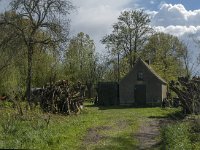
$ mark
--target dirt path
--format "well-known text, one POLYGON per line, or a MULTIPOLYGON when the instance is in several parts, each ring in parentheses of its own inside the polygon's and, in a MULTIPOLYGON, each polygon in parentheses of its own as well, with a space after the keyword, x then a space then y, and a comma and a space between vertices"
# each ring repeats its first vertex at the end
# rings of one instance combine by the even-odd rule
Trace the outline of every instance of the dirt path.
POLYGON ((87 134, 84 139, 84 143, 85 145, 93 143, 96 143, 103 139, 109 138, 109 136, 103 135, 102 136, 100 132, 105 131, 111 131, 115 132, 116 128, 118 130, 122 130, 129 126, 129 121, 125 120, 119 120, 119 121, 115 123, 115 127, 107 126, 100 126, 93 128, 89 128, 87 132, 87 134))
POLYGON ((139 148, 142 149, 152 149, 156 147, 159 143, 158 139, 157 139, 160 134, 160 120, 158 119, 152 119, 147 122, 143 123, 140 127, 138 133, 135 134, 135 137, 138 139, 139 143, 139 148))
POLYGON ((135 137, 138 139, 139 143, 139 148, 140 150, 144 150, 148 149, 149 150, 159 148, 161 142, 159 138, 160 132, 161 127, 166 124, 171 123, 171 120, 167 119, 150 119, 150 120, 146 122, 141 125, 137 134, 135 134, 135 137))
POLYGON ((99 142, 101 140, 107 138, 107 137, 100 134, 99 135, 99 131, 102 131, 111 130, 112 128, 108 126, 101 126, 97 127, 88 129, 88 132, 84 139, 84 145, 86 145, 99 142))
MULTIPOLYGON (((143 124, 142 122, 137 133, 132 134, 134 139, 137 139, 139 142, 136 149, 143 150, 151 150, 160 149, 161 146, 161 142, 159 137, 160 135, 160 130, 163 125, 167 125, 165 124, 171 123, 171 120, 162 118, 149 118, 148 121, 144 121, 143 124)), ((87 135, 86 135, 84 139, 83 144, 84 145, 87 147, 87 145, 97 143, 102 140, 109 140, 109 135, 102 135, 101 132, 104 131, 113 131, 113 133, 116 129, 118 130, 122 130, 126 128, 130 125, 128 121, 124 120, 119 120, 113 127, 107 126, 101 126, 93 128, 88 129, 87 135)))

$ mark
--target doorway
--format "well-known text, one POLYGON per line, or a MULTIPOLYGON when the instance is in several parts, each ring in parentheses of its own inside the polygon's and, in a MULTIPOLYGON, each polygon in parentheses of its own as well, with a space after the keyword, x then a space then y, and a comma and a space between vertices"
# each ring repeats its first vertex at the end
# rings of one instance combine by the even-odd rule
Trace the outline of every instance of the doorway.
POLYGON ((134 93, 135 97, 135 101, 136 105, 143 106, 146 104, 146 85, 135 85, 134 93))

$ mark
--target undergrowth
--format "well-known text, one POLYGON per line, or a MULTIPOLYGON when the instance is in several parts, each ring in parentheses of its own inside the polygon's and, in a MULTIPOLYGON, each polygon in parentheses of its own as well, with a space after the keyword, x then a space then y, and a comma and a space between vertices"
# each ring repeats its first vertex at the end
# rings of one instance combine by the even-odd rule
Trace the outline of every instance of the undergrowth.
POLYGON ((23 111, 23 116, 19 115, 18 110, 12 108, 13 106, 9 104, 0 105, 0 149, 59 149, 77 150, 80 149, 130 149, 137 148, 138 144, 137 140, 133 136, 137 131, 140 123, 145 121, 145 119, 154 118, 164 118, 177 111, 177 109, 146 108, 115 107, 104 107, 100 108, 92 106, 91 104, 87 103, 85 108, 81 112, 79 115, 74 114, 69 116, 65 115, 55 114, 48 114, 44 113, 37 108, 35 110, 29 111, 25 109, 25 105, 22 105, 23 111), (98 130, 95 136, 100 137, 98 141, 94 142, 93 143, 93 139, 87 142, 84 142, 88 134, 88 131, 97 131, 93 129, 100 129, 103 127, 109 128, 106 130, 98 130))
POLYGON ((173 124, 170 124, 162 128, 161 136, 162 138, 163 145, 162 149, 166 149, 181 150, 199 150, 200 148, 200 125, 198 119, 185 119, 184 121, 180 121, 173 124))

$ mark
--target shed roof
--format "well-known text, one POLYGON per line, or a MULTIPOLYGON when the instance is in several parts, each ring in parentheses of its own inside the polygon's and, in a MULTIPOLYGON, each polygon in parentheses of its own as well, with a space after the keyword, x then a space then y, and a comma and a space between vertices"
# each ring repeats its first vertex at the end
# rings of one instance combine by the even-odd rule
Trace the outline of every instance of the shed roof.
POLYGON ((141 62, 142 63, 146 66, 149 71, 159 80, 163 83, 166 84, 168 83, 154 71, 153 68, 140 58, 136 61, 136 62, 134 66, 133 65, 133 69, 135 65, 141 62))

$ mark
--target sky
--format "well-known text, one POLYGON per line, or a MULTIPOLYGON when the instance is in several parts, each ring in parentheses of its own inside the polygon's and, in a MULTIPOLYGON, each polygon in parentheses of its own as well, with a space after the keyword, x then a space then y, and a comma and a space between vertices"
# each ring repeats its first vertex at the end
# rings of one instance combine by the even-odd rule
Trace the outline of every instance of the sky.
MULTIPOLYGON (((76 10, 71 13, 71 31, 70 33, 71 37, 76 36, 76 33, 83 32, 89 35, 94 41, 96 46, 96 50, 101 53, 105 53, 105 46, 100 43, 100 40, 106 35, 110 34, 112 30, 112 25, 117 22, 118 17, 122 11, 127 10, 144 9, 151 17, 151 26, 157 31, 168 33, 179 37, 179 39, 183 41, 187 44, 190 50, 196 53, 200 50, 195 45, 192 38, 196 37, 200 39, 200 0, 71 0, 76 7, 76 10)), ((11 0, 0 0, 0 11, 6 10, 6 3, 11 0)))
POLYGON ((157 31, 168 33, 173 35, 178 36, 181 41, 185 42, 191 52, 196 54, 200 51, 193 41, 194 37, 200 38, 200 0, 71 0, 77 8, 76 12, 72 14, 71 19, 71 35, 75 36, 79 32, 83 32, 90 35, 90 36, 95 42, 96 46, 96 50, 101 53, 105 53, 105 45, 100 44, 100 40, 106 35, 110 34, 112 30, 112 25, 116 22, 118 17, 122 11, 127 10, 144 9, 151 17, 151 25, 157 31))

